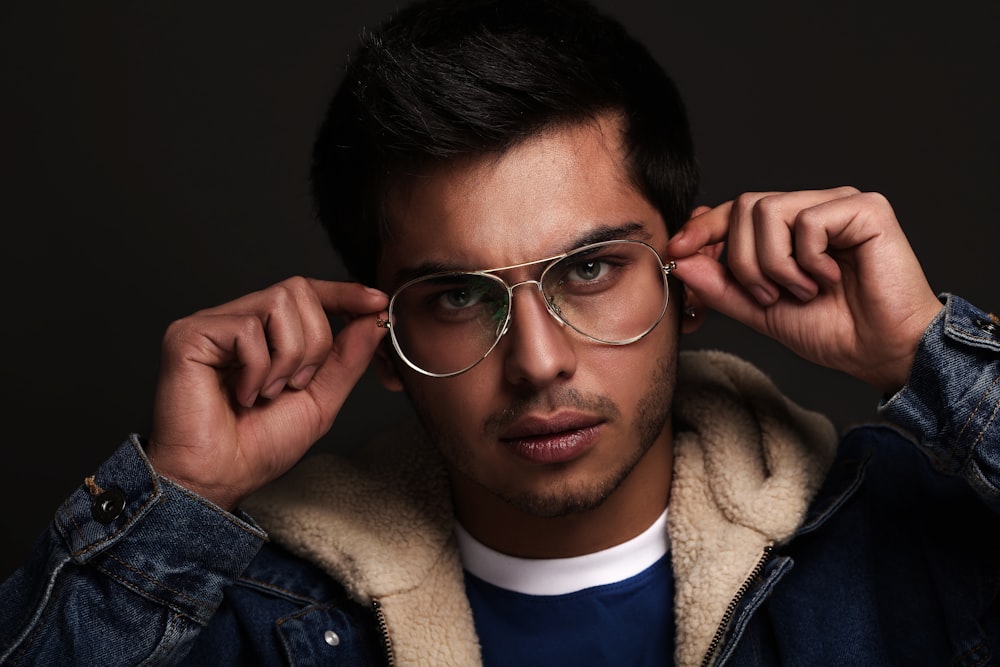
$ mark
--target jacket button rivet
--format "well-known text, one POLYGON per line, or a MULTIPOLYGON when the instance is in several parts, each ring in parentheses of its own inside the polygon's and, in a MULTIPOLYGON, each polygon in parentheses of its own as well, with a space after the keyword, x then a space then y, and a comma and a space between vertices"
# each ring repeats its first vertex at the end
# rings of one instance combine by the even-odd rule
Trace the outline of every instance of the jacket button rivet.
POLYGON ((324 634, 324 639, 327 644, 331 646, 335 646, 339 645, 340 641, 339 636, 335 632, 331 630, 327 630, 324 634))
POLYGON ((993 321, 988 319, 978 319, 974 322, 982 331, 995 336, 1000 336, 1000 325, 993 321))
POLYGON ((115 519, 123 512, 126 502, 126 497, 124 492, 118 487, 113 487, 99 494, 92 499, 91 510, 92 515, 95 520, 103 524, 108 524, 115 519))

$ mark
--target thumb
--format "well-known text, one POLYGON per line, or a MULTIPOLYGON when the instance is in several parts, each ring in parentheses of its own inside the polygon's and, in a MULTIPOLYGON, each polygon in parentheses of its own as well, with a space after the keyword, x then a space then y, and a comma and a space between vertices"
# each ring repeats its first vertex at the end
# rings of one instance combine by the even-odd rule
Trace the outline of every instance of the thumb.
POLYGON ((757 329, 763 325, 763 309, 712 254, 697 253, 687 257, 675 260, 676 268, 671 275, 677 277, 691 293, 707 307, 757 329))
POLYGON ((335 338, 332 350, 318 370, 307 388, 329 414, 335 415, 368 367, 379 344, 388 330, 375 326, 375 315, 359 317, 348 322, 335 338))

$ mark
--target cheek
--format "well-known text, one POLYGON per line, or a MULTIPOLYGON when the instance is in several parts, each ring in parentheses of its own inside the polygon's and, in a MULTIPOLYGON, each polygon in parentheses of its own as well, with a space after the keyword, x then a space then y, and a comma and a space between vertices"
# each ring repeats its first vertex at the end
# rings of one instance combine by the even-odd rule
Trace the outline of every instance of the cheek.
POLYGON ((618 402, 623 411, 650 393, 651 378, 662 377, 662 373, 676 366, 677 352, 677 322, 669 313, 653 331, 641 340, 627 346, 594 346, 581 358, 577 368, 578 379, 582 381, 587 377, 601 391, 618 402))
POLYGON ((475 381, 478 367, 469 373, 451 378, 429 378, 410 372, 402 376, 403 384, 417 414, 430 432, 455 434, 466 433, 478 429, 489 412, 491 403, 496 394, 490 383, 484 380, 475 381))
POLYGON ((662 363, 664 359, 673 359, 678 339, 678 324, 672 309, 668 308, 667 312, 657 326, 648 334, 640 340, 628 345, 616 346, 596 344, 578 348, 579 358, 583 364, 577 368, 579 373, 587 369, 603 378, 615 381, 608 384, 625 384, 628 378, 646 378, 648 369, 655 363, 662 363))

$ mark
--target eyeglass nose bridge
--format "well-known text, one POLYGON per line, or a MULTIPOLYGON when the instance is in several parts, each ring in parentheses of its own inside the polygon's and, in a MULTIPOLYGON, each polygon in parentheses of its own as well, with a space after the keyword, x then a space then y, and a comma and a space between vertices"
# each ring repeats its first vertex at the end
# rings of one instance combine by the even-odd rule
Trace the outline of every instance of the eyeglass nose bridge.
POLYGON ((534 285, 545 306, 547 312, 558 322, 563 325, 568 324, 564 318, 558 306, 554 303, 554 299, 546 294, 542 284, 543 275, 540 279, 533 279, 525 280, 512 284, 507 284, 509 305, 508 306, 508 315, 505 321, 502 329, 498 334, 498 340, 508 332, 513 316, 513 306, 514 290, 519 287, 526 285, 534 285))

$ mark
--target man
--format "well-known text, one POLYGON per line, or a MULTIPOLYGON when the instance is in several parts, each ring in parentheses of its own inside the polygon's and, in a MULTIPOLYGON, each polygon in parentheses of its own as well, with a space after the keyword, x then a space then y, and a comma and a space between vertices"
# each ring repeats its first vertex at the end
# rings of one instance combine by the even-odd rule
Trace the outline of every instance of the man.
POLYGON ((165 333, 153 431, 126 444, 66 502, 29 563, 4 584, 0 653, 9 664, 107 663, 562 664, 986 664, 999 642, 1000 322, 957 298, 934 296, 885 198, 847 188, 791 193, 750 193, 712 208, 696 205, 697 176, 683 108, 667 75, 619 27, 578 2, 504 2, 427 2, 400 12, 355 54, 317 140, 313 173, 319 215, 360 285, 296 278, 175 322, 165 333), (918 437, 916 444, 889 427, 857 429, 838 443, 829 422, 790 403, 758 371, 723 353, 678 354, 678 335, 696 330, 710 307, 772 336, 809 360, 850 373, 887 392, 882 414, 918 437), (353 385, 372 359, 386 388, 407 392, 421 423, 380 437, 351 460, 303 455, 331 425, 353 385), (348 321, 334 334, 327 315, 348 321))

